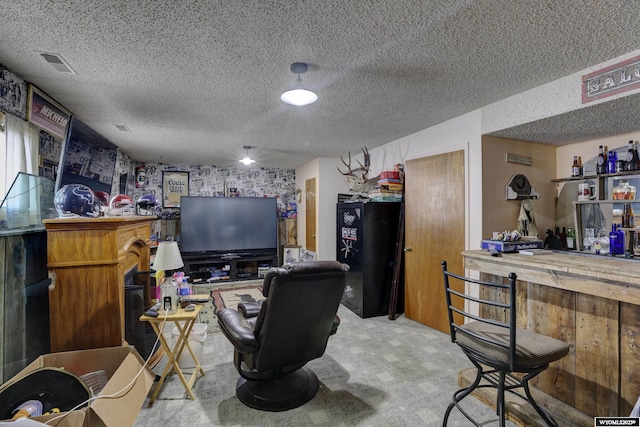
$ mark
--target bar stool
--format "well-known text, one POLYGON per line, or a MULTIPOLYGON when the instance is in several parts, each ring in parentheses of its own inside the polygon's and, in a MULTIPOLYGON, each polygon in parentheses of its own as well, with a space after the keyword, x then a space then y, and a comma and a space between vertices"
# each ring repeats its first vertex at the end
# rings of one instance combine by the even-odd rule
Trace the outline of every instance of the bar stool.
POLYGON ((499 417, 501 427, 505 425, 505 392, 510 392, 528 401, 548 426, 557 427, 557 423, 551 415, 537 404, 530 393, 529 381, 548 368, 549 364, 566 356, 570 347, 562 341, 526 330, 516 328, 516 298, 515 287, 517 275, 510 272, 508 284, 488 282, 460 276, 447 271, 447 262, 442 260, 442 266, 449 323, 452 342, 458 344, 477 370, 476 378, 470 386, 456 391, 443 419, 443 426, 446 426, 451 411, 455 407, 476 426, 481 426, 458 404, 478 387, 493 387, 497 389, 496 413, 499 417), (506 292, 506 303, 483 299, 483 290, 506 292), (470 296, 463 290, 469 288, 468 284, 474 284, 480 288, 479 297, 470 296), (488 313, 497 311, 505 311, 505 322, 489 317, 488 313), (471 313, 468 306, 475 306, 479 308, 478 313, 471 313), (515 389, 524 389, 524 395, 515 389), (464 323, 464 319, 469 319, 469 323, 464 323))

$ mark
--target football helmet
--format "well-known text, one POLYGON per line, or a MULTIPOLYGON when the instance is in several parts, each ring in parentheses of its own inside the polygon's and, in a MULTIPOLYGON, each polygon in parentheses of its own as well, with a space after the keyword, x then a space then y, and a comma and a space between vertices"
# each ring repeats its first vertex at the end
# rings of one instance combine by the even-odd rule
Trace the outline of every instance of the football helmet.
POLYGON ((147 194, 140 197, 137 202, 136 207, 136 214, 144 216, 158 216, 161 212, 161 208, 158 200, 155 195, 147 194))
POLYGON ((68 184, 60 188, 56 193, 54 200, 55 207, 58 212, 60 218, 64 218, 84 216, 89 217, 98 217, 100 214, 99 208, 100 204, 94 192, 87 186, 80 184, 68 184))
POLYGON ((110 197, 108 193, 104 191, 96 191, 94 192, 98 200, 101 204, 102 206, 107 207, 109 206, 110 202, 110 197))
POLYGON ((135 206, 132 197, 124 194, 118 194, 111 199, 106 215, 111 217, 122 216, 131 216, 135 215, 135 206))

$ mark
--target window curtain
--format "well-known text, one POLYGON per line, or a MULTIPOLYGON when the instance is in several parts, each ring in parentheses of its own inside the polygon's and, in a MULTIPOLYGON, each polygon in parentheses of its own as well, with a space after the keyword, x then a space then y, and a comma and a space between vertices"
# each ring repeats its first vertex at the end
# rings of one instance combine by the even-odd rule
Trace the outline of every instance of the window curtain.
MULTIPOLYGON (((6 158, 5 179, 7 193, 18 174, 22 172, 34 175, 38 175, 38 163, 39 131, 27 122, 14 116, 6 114, 6 158)), ((40 224, 40 215, 38 203, 38 191, 29 191, 35 186, 35 178, 19 180, 15 185, 20 188, 14 188, 12 193, 17 195, 6 202, 7 218, 10 228, 17 228, 40 224)))

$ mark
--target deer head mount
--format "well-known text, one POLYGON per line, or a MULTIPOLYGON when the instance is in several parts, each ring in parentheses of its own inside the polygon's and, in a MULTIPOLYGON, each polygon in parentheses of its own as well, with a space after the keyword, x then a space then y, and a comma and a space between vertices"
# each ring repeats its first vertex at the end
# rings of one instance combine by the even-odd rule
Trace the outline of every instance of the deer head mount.
POLYGON ((358 164, 357 168, 351 166, 352 161, 350 151, 348 154, 348 163, 341 156, 340 158, 343 164, 347 167, 347 171, 345 173, 337 167, 338 171, 344 176, 345 180, 349 186, 351 192, 364 196, 367 196, 370 191, 374 189, 377 182, 377 177, 368 180, 368 176, 370 164, 370 156, 366 147, 362 147, 362 151, 364 156, 364 165, 356 159, 355 160, 358 164))

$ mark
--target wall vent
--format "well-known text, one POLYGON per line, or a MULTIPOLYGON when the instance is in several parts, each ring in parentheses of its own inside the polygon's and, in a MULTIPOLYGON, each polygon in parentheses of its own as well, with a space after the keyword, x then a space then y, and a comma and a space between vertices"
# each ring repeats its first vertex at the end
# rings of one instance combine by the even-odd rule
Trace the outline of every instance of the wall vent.
POLYGON ((58 54, 52 53, 38 52, 43 59, 53 66, 57 71, 65 73, 70 74, 76 75, 77 74, 62 57, 58 54))
POLYGON ((119 130, 123 132, 131 132, 131 130, 125 125, 120 125, 116 124, 115 127, 119 130))

